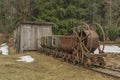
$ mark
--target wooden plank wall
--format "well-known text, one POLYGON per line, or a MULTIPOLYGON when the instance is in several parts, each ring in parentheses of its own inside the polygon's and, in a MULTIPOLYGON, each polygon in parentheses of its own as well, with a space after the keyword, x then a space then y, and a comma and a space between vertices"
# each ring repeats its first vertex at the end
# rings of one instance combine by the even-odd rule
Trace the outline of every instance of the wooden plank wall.
POLYGON ((17 28, 14 34, 15 34, 15 38, 14 36, 15 40, 16 44, 15 42, 16 51, 18 52, 22 52, 26 50, 38 50, 36 49, 41 48, 40 37, 43 36, 48 35, 52 35, 52 25, 33 25, 27 24, 23 24, 17 28))
POLYGON ((36 35, 37 39, 36 37, 37 41, 37 47, 38 49, 42 47, 41 46, 40 43, 41 45, 40 41, 41 43, 40 38, 43 36, 47 36, 52 35, 52 26, 47 25, 43 25, 40 27, 35 26, 37 27, 37 35, 36 33, 37 37, 36 35))

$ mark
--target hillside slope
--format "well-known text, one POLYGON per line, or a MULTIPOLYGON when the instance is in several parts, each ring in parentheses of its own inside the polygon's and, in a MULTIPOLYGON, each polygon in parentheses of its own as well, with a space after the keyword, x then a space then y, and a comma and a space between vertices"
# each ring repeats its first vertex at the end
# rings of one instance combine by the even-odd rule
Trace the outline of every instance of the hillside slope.
POLYGON ((0 55, 0 80, 115 80, 113 79, 112 79, 106 76, 90 70, 86 69, 82 67, 75 66, 71 64, 66 63, 61 60, 54 59, 53 57, 44 55, 43 54, 39 54, 36 52, 28 52, 24 54, 12 54, 8 56, 6 56, 0 55), (24 55, 29 55, 33 57, 35 60, 35 61, 31 63, 19 62, 15 61, 21 56, 26 56, 24 55))

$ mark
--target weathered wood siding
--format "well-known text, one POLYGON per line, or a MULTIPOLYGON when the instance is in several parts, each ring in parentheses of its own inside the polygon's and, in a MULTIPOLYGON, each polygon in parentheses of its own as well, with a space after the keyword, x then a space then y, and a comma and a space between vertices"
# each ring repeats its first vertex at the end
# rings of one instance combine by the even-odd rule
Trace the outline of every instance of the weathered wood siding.
POLYGON ((36 50, 40 48, 41 48, 40 41, 41 36, 52 35, 52 25, 47 25, 49 24, 45 25, 47 24, 30 24, 26 23, 28 24, 21 24, 14 32, 14 42, 15 44, 14 45, 16 49, 17 52, 21 52, 29 50, 36 50))
POLYGON ((42 25, 41 28, 37 27, 37 47, 40 48, 41 48, 41 44, 40 46, 41 42, 40 44, 41 40, 40 42, 41 39, 39 39, 43 36, 47 36, 52 35, 52 28, 51 27, 46 25, 47 26, 42 25))

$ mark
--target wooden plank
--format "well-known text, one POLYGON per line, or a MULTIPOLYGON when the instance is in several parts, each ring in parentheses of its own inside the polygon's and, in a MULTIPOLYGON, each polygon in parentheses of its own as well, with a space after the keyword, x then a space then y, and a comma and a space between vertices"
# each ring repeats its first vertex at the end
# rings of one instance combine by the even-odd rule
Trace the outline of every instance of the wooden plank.
POLYGON ((36 27, 35 26, 31 26, 31 31, 30 35, 31 33, 30 39, 30 43, 29 47, 31 47, 28 49, 33 50, 37 50, 37 46, 36 33, 36 27))
POLYGON ((23 29, 24 25, 21 25, 20 36, 20 52, 23 52, 24 50, 24 27, 23 29))
POLYGON ((27 25, 24 25, 23 30, 24 35, 22 35, 23 37, 23 46, 24 50, 30 50, 30 44, 32 44, 31 41, 30 37, 33 37, 31 36, 32 30, 31 32, 31 27, 27 25))
POLYGON ((52 35, 52 25, 40 25, 26 24, 21 24, 16 31, 14 35, 16 35, 14 37, 16 42, 15 47, 16 45, 16 50, 19 52, 23 52, 25 50, 38 50, 36 49, 41 48, 40 41, 40 37, 43 36, 48 35, 52 35))
POLYGON ((40 40, 42 34, 42 30, 40 26, 37 25, 36 28, 36 43, 37 49, 40 49, 41 47, 40 43, 41 45, 40 40))

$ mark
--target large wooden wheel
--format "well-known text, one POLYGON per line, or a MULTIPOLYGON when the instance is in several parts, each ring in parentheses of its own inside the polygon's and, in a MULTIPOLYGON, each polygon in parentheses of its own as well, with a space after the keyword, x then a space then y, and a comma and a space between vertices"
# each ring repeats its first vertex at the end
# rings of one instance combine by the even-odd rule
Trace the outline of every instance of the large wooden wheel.
POLYGON ((89 50, 85 45, 87 44, 87 38, 90 34, 90 31, 89 25, 85 24, 87 23, 83 23, 78 26, 79 27, 73 28, 74 35, 77 37, 78 41, 74 48, 74 51, 73 51, 76 55, 74 59, 73 60, 73 64, 76 64, 78 62, 82 62, 84 65, 85 61, 84 59, 85 55, 87 57, 85 54, 85 53, 89 53, 91 51, 91 47, 89 50), (89 34, 86 34, 85 31, 86 29, 89 33, 89 34))

